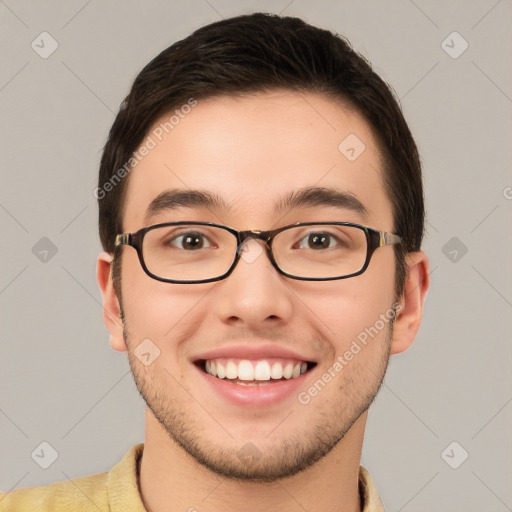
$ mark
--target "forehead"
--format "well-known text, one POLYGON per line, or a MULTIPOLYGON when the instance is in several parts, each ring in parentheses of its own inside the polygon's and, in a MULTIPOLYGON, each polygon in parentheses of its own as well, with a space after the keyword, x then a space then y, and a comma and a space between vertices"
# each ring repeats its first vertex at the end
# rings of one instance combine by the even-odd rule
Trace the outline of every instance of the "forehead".
MULTIPOLYGON (((207 220, 220 221, 239 229, 266 229, 286 213, 293 215, 298 210, 322 208, 322 201, 289 201, 295 196, 319 189, 332 198, 337 194, 354 198, 353 204, 360 203, 364 208, 348 208, 344 220, 363 221, 378 228, 390 229, 392 220, 391 205, 384 190, 379 150, 368 123, 358 114, 342 103, 317 94, 276 91, 240 97, 223 96, 201 101, 162 116, 151 128, 139 149, 140 160, 130 174, 125 198, 123 228, 130 232, 156 221, 172 221, 177 209, 182 214, 210 214, 216 217, 207 220), (188 203, 175 204, 176 208, 165 211, 154 206, 166 192, 181 195, 200 193, 213 198, 213 202, 192 201, 188 203), (144 146, 151 149, 141 151, 144 146)), ((291 222, 301 221, 290 217, 291 222)), ((165 199, 158 204, 165 205, 165 199)))

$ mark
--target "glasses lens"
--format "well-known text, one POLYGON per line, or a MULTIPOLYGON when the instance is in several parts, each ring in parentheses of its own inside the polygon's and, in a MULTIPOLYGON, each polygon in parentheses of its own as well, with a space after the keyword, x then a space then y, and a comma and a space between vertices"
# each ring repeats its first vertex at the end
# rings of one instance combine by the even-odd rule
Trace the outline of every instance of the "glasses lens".
POLYGON ((367 255, 367 241, 366 232, 362 229, 352 226, 326 224, 322 225, 300 226, 290 228, 278 234, 275 238, 272 245, 274 256, 277 264, 284 272, 298 277, 309 278, 330 278, 347 276, 356 273, 363 268, 367 255))
POLYGON ((164 226, 149 230, 144 237, 142 249, 144 261, 148 270, 157 277, 182 281, 191 281, 211 279, 221 276, 229 269, 235 258, 237 246, 237 239, 228 231, 218 227, 188 224, 184 225, 164 226))

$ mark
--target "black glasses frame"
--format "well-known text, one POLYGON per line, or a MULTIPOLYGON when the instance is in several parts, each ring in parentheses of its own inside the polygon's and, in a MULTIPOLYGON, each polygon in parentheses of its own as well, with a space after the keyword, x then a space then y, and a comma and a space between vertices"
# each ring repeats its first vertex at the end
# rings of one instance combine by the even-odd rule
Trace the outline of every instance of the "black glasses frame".
POLYGON ((115 248, 124 245, 133 247, 137 252, 140 263, 146 274, 152 278, 162 282, 181 284, 193 284, 215 282, 226 278, 232 273, 241 257, 241 246, 247 239, 252 238, 264 241, 267 255, 274 268, 281 274, 291 279, 307 281, 326 281, 350 278, 362 274, 368 267, 371 257, 376 249, 383 246, 401 243, 401 237, 395 234, 376 230, 363 225, 347 222, 307 222, 294 224, 267 231, 253 230, 238 231, 227 226, 208 222, 193 222, 182 221, 176 222, 161 223, 143 228, 133 233, 118 234, 115 239, 115 248), (217 227, 225 230, 232 234, 237 240, 237 248, 234 260, 229 269, 219 277, 199 280, 179 280, 163 278, 151 273, 145 263, 142 250, 143 240, 146 233, 156 228, 180 225, 193 225, 217 227), (360 270, 349 275, 324 278, 308 278, 292 275, 282 270, 275 260, 272 250, 272 243, 275 236, 286 230, 302 226, 313 226, 316 225, 328 225, 349 226, 361 229, 365 234, 367 242, 367 252, 365 262, 360 270))

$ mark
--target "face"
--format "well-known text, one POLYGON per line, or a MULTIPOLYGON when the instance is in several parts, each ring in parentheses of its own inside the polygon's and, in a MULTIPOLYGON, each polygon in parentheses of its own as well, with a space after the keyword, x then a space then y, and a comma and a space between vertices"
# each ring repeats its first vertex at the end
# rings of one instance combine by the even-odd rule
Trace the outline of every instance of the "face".
MULTIPOLYGON (((143 271, 134 248, 122 247, 122 305, 124 316, 123 336, 136 384, 150 411, 151 421, 203 465, 224 476, 246 480, 272 480, 298 473, 331 451, 369 407, 384 377, 390 350, 395 265, 392 245, 377 249, 366 272, 353 278, 321 282, 292 280, 278 273, 263 251, 264 242, 250 241, 246 247, 247 257, 241 259, 231 275, 222 281, 198 284, 169 284, 152 279, 143 271), (230 358, 236 367, 244 359, 264 373, 269 368, 305 362, 307 371, 298 377, 266 380, 262 385, 237 383, 204 373, 205 359, 227 366, 230 358), (143 364, 137 356, 137 347, 145 340, 151 354, 160 353, 150 364, 143 364)), ((215 222, 240 230, 268 230, 299 222, 355 222, 383 231, 393 231, 391 203, 385 193, 377 144, 365 120, 342 104, 318 95, 279 91, 240 98, 222 97, 201 101, 140 162, 129 176, 124 215, 124 232, 134 232, 146 226, 164 222, 185 221, 215 222), (149 204, 164 191, 187 192, 193 190, 217 196, 219 205, 192 204, 156 209, 150 218, 145 218, 149 204), (326 189, 356 198, 366 209, 364 213, 338 200, 325 202, 325 198, 283 207, 282 200, 309 187, 326 189), (337 147, 352 133, 364 144, 364 151, 355 159, 350 151, 342 153, 337 147)))

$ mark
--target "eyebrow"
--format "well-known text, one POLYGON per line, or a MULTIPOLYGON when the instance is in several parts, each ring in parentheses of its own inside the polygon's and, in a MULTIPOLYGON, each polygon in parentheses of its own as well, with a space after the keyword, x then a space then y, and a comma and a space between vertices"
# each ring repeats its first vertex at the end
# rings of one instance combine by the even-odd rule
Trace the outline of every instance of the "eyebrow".
MULTIPOLYGON (((282 214, 287 211, 302 207, 329 206, 351 211, 360 215, 366 219, 368 215, 368 210, 356 196, 350 192, 329 188, 312 186, 293 191, 280 199, 274 207, 274 214, 282 214)), ((162 211, 173 210, 183 207, 197 208, 201 207, 224 212, 230 210, 230 205, 220 196, 204 190, 194 190, 172 189, 164 191, 151 201, 144 216, 144 221, 147 225, 151 218, 162 211)))
POLYGON ((331 206, 345 210, 349 210, 360 215, 366 219, 368 216, 368 211, 361 201, 353 194, 347 191, 340 191, 335 189, 322 187, 306 187, 292 192, 280 200, 276 205, 274 211, 278 214, 300 207, 331 206))
POLYGON ((146 211, 144 218, 146 225, 153 216, 163 211, 177 209, 181 207, 201 207, 219 211, 223 211, 229 209, 227 203, 219 196, 210 192, 202 190, 192 190, 175 189, 164 191, 151 201, 146 211))

